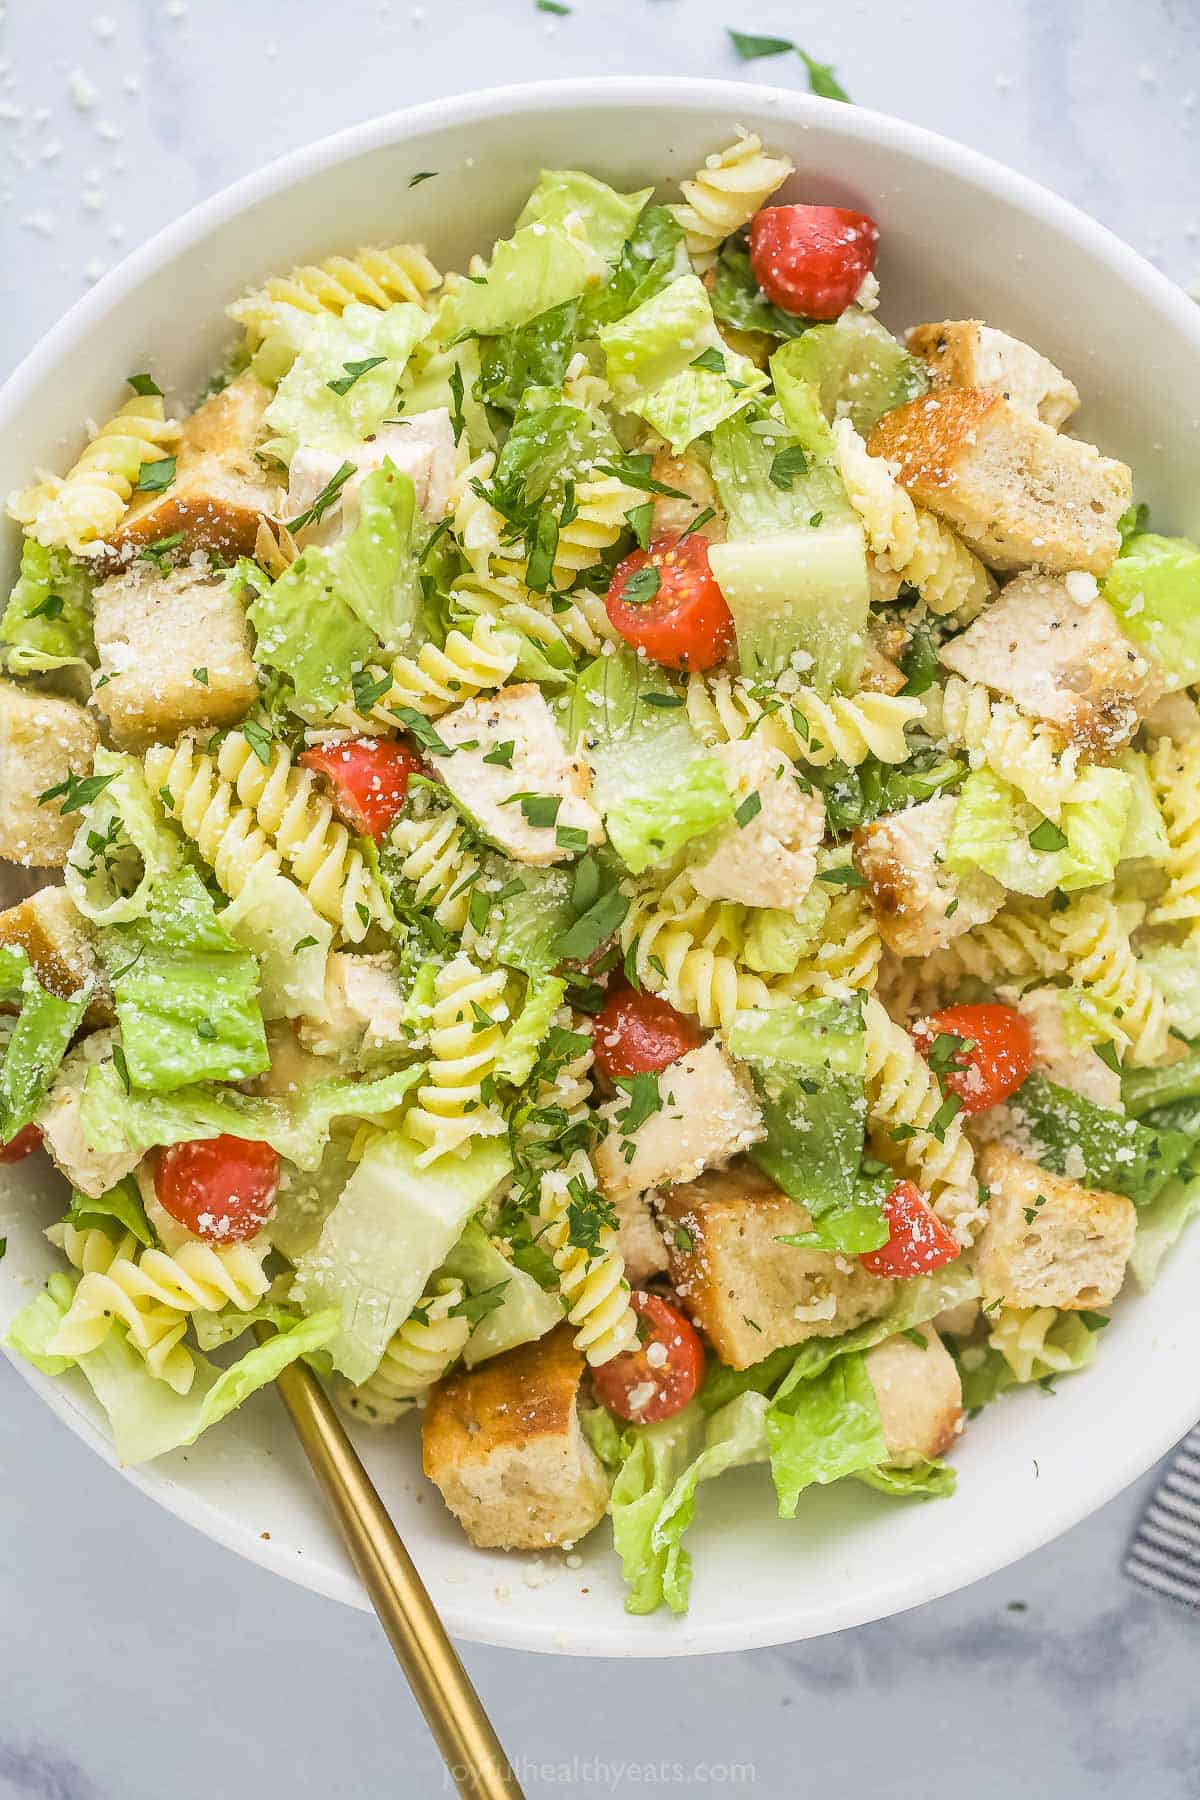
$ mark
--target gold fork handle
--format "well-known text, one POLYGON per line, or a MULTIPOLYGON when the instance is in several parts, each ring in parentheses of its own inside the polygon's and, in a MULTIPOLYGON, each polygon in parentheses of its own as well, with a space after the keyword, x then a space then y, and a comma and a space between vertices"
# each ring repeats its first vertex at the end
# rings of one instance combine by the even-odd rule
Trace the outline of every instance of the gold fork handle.
POLYGON ((504 1751, 422 1581, 380 1497, 315 1375, 298 1361, 282 1370, 276 1382, 311 1466, 336 1515, 352 1559, 460 1794, 471 1800, 524 1800, 523 1793, 504 1751))

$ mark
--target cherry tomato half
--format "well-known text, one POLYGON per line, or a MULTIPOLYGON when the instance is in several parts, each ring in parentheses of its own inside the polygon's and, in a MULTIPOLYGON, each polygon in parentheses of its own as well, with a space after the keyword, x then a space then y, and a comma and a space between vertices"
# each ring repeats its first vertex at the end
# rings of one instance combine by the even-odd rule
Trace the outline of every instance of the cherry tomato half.
POLYGON ((750 226, 750 260, 754 276, 767 298, 786 312, 821 321, 836 320, 854 300, 866 275, 874 269, 879 233, 876 223, 867 215, 847 208, 803 204, 761 208, 750 226))
POLYGON ((380 840, 404 805, 410 775, 420 767, 419 757, 399 743, 382 739, 359 739, 306 750, 298 759, 303 766, 325 775, 334 786, 334 805, 345 822, 354 830, 380 840))
POLYGON ((155 1173, 155 1193, 160 1204, 172 1218, 198 1236, 221 1243, 237 1243, 255 1236, 270 1216, 279 1178, 279 1157, 267 1143, 222 1134, 214 1138, 181 1143, 161 1151, 155 1173))
POLYGON ((664 538, 654 541, 648 551, 636 550, 618 565, 607 592, 606 609, 611 624, 624 639, 659 664, 673 669, 706 670, 723 662, 734 641, 733 618, 709 565, 707 540, 697 533, 682 539, 664 538))
POLYGON ((660 997, 622 986, 610 992, 592 1030, 595 1065, 612 1080, 664 1069, 701 1044, 704 1036, 695 1023, 660 997))
POLYGON ((40 1147, 44 1138, 41 1130, 35 1123, 27 1125, 6 1143, 0 1144, 0 1164, 12 1164, 24 1159, 40 1147))
POLYGON ((914 1183, 902 1179, 884 1200, 884 1214, 890 1230, 889 1242, 877 1250, 861 1255, 858 1260, 870 1274, 906 1280, 929 1273, 958 1257, 961 1247, 946 1230, 914 1183))
POLYGON ((623 1353, 592 1371, 593 1387, 602 1404, 619 1417, 642 1425, 670 1418, 691 1401, 704 1374, 705 1356, 702 1342, 694 1327, 674 1305, 657 1295, 635 1289, 630 1301, 639 1319, 640 1348, 623 1353))
POLYGON ((1033 1033, 1027 1020, 1015 1009, 998 1003, 958 1005, 917 1021, 911 1033, 918 1048, 936 1070, 944 1088, 960 1097, 966 1114, 982 1113, 1017 1091, 1031 1071, 1034 1053, 1033 1033), (939 1037, 962 1040, 939 1045, 939 1037))

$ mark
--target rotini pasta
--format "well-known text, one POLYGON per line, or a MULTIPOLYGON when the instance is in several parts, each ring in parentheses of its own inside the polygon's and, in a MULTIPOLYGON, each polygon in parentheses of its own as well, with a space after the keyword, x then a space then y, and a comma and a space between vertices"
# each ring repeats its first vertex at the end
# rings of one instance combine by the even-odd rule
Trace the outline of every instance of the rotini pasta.
POLYGON ((421 246, 402 244, 384 248, 362 248, 351 257, 335 255, 319 264, 297 266, 288 275, 269 278, 262 288, 249 293, 228 307, 229 315, 245 328, 252 341, 261 339, 280 323, 280 308, 287 307, 314 314, 326 312, 338 315, 353 301, 383 310, 402 301, 424 305, 441 285, 442 277, 421 246))
POLYGON ((1052 726, 1028 719, 1009 703, 994 699, 986 688, 952 675, 946 682, 942 702, 942 727, 948 741, 967 750, 974 767, 986 763, 1000 778, 1019 790, 1043 815, 1058 821, 1063 805, 1071 799, 1078 782, 1078 749, 1068 745, 1052 726))
POLYGON ((1161 738, 1149 760, 1150 775, 1166 829, 1169 848, 1166 859, 1167 889, 1150 914, 1152 924, 1185 924, 1194 932, 1200 919, 1200 738, 1177 744, 1169 738, 1161 738))
POLYGON ((451 807, 417 817, 406 814, 397 821, 391 833, 392 846, 400 857, 399 874, 411 886, 417 906, 430 912, 442 930, 460 935, 466 925, 472 888, 479 869, 479 862, 470 847, 460 818, 451 807))
POLYGON ((1060 913, 1052 915, 1052 922, 1073 981, 1085 990, 1123 1055, 1127 1050, 1136 1064, 1153 1065, 1162 1062, 1169 1052, 1170 1030, 1167 1003, 1147 968, 1138 961, 1117 905, 1102 895, 1087 892, 1060 913))
POLYGON ((175 746, 153 745, 145 754, 144 765, 149 784, 213 870, 219 887, 232 899, 238 896, 255 870, 279 868, 279 856, 250 807, 240 804, 230 782, 221 779, 213 758, 198 748, 194 740, 184 737, 175 746))
POLYGON ((1049 915, 1011 906, 989 921, 954 939, 952 944, 925 961, 926 975, 932 980, 960 971, 992 986, 1005 981, 1024 981, 1032 977, 1051 978, 1065 971, 1067 956, 1049 915))
POLYGON ((97 433, 64 477, 51 476, 9 498, 9 513, 43 545, 64 546, 80 556, 95 555, 123 518, 144 465, 163 460, 179 439, 178 423, 166 419, 161 396, 139 396, 127 402, 97 433))
POLYGON ((248 1312, 271 1284, 261 1268, 269 1246, 244 1243, 217 1246, 194 1238, 170 1254, 158 1248, 140 1249, 128 1234, 114 1249, 106 1265, 96 1229, 81 1232, 68 1223, 50 1231, 71 1262, 84 1271, 54 1339, 54 1354, 79 1357, 101 1344, 116 1320, 123 1323, 129 1341, 145 1359, 150 1372, 182 1394, 189 1391, 196 1371, 190 1354, 181 1345, 189 1314, 200 1311, 216 1312, 226 1305, 248 1312))
POLYGON ((747 223, 794 171, 790 158, 768 156, 758 135, 740 130, 734 143, 721 152, 709 156, 693 178, 679 183, 684 201, 669 208, 683 229, 688 251, 698 269, 709 267, 722 242, 747 223))
POLYGON ((909 1033, 891 1019, 879 1001, 872 996, 865 1002, 866 1048, 866 1083, 868 1115, 881 1155, 903 1167, 926 1192, 936 1213, 964 1244, 971 1241, 982 1218, 972 1148, 956 1116, 941 1127, 940 1139, 928 1130, 944 1100, 928 1064, 918 1052, 909 1033), (915 1134, 897 1139, 890 1134, 915 1127, 915 1134))
POLYGON ((836 760, 857 767, 871 755, 887 763, 901 763, 911 754, 904 732, 925 715, 921 699, 864 691, 852 697, 833 695, 826 701, 811 688, 799 687, 792 692, 781 692, 765 707, 743 682, 723 675, 710 676, 694 673, 688 679, 686 704, 688 717, 698 735, 708 744, 742 739, 756 733, 792 758, 823 767, 836 760))
POLYGON ((468 956, 460 955, 438 972, 429 1030, 430 1059, 426 1077, 404 1117, 403 1129, 421 1148, 418 1163, 425 1165, 465 1148, 470 1139, 503 1134, 506 1125, 502 1113, 484 1097, 484 1086, 494 1074, 508 1017, 505 974, 502 970, 482 971, 468 956))
POLYGON ((500 687, 510 676, 518 659, 514 639, 498 631, 489 618, 482 616, 476 620, 469 634, 452 628, 441 648, 429 642, 413 657, 397 657, 391 668, 392 686, 372 710, 376 718, 387 720, 392 709, 404 705, 432 718, 482 692, 500 687))
POLYGON ((637 1336, 637 1320, 630 1304, 630 1291, 614 1227, 602 1224, 590 1249, 572 1243, 569 1212, 574 1190, 580 1183, 585 1190, 595 1189, 595 1178, 587 1155, 577 1151, 561 1169, 546 1172, 541 1179, 539 1209, 539 1240, 553 1259, 568 1320, 576 1329, 574 1342, 592 1368, 601 1366, 632 1346, 637 1336))
POLYGON ((660 892, 644 891, 635 894, 621 929, 622 948, 628 953, 636 944, 635 956, 638 979, 649 991, 663 994, 678 1010, 695 1016, 705 1028, 729 1025, 737 1011, 771 1004, 768 981, 742 967, 738 960, 742 940, 739 909, 727 903, 709 901, 698 895, 684 875, 660 892))
POLYGON ((375 1372, 366 1382, 347 1389, 341 1398, 349 1411, 366 1422, 379 1426, 390 1424, 412 1408, 457 1361, 470 1334, 469 1319, 453 1310, 462 1304, 464 1293, 461 1281, 444 1278, 423 1295, 410 1316, 393 1335, 375 1372))
MULTIPOLYGON (((318 913, 339 927, 346 941, 359 942, 373 923, 386 924, 389 915, 385 898, 346 826, 338 821, 315 773, 295 766, 284 744, 271 743, 268 761, 262 762, 245 734, 234 731, 222 740, 216 758, 217 770, 287 862, 318 913)), ((186 804, 176 814, 187 831, 186 804)))
POLYGON ((819 941, 792 973, 778 977, 771 987, 777 1001, 823 996, 836 997, 853 991, 870 992, 876 985, 883 948, 871 904, 859 891, 841 892, 834 900, 822 926, 819 941))
POLYGON ((871 553, 918 591, 931 612, 941 615, 954 614, 957 622, 965 624, 977 614, 996 590, 995 581, 981 562, 940 518, 914 505, 885 460, 871 456, 852 423, 844 418, 835 421, 833 429, 839 467, 852 503, 862 519, 871 553))

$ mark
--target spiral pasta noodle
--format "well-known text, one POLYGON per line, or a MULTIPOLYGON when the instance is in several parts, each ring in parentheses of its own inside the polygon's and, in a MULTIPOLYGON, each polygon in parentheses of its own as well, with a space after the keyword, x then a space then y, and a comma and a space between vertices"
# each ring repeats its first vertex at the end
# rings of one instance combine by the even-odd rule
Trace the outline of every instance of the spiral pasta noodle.
POLYGON ((739 965, 738 955, 741 949, 740 915, 736 906, 702 899, 682 876, 660 893, 650 891, 635 895, 621 928, 622 949, 628 953, 633 948, 638 978, 643 987, 665 996, 679 1011, 693 1015, 706 1028, 729 1025, 737 1011, 771 1005, 769 982, 739 965))
POLYGON ((401 301, 424 305, 443 280, 421 245, 401 244, 385 248, 362 248, 351 257, 335 255, 319 264, 298 266, 285 276, 270 277, 262 287, 247 294, 227 308, 230 316, 244 327, 252 339, 261 339, 281 322, 280 307, 290 307, 312 314, 325 312, 339 316, 352 301, 384 310, 401 301))
POLYGON ((1179 745, 1169 738, 1161 738, 1149 760, 1149 772, 1163 818, 1169 846, 1165 862, 1168 883, 1166 891, 1151 913, 1152 924, 1184 923, 1194 932, 1200 919, 1200 738, 1179 745))
POLYGON ((968 751, 974 767, 984 762, 994 773, 1019 791, 1045 816, 1058 821, 1063 805, 1072 799, 1078 785, 1078 749, 1067 745, 1053 726, 1029 720, 1008 702, 994 700, 986 688, 953 675, 946 681, 942 705, 942 724, 946 739, 968 751))
POLYGON ((489 617, 501 624, 507 634, 516 634, 547 655, 553 663, 570 665, 579 653, 594 657, 614 635, 601 597, 581 588, 567 596, 556 596, 552 604, 533 594, 513 576, 465 574, 450 590, 450 608, 465 623, 470 618, 489 617))
POLYGON ((625 515, 644 498, 614 476, 594 476, 578 483, 575 493, 575 517, 560 527, 552 568, 552 582, 555 588, 567 588, 585 571, 593 568, 605 551, 609 550, 630 527, 625 515))
POLYGON ((866 1085, 868 1117, 889 1160, 897 1160, 928 1195, 935 1211, 962 1242, 968 1242, 982 1217, 974 1171, 974 1156, 959 1117, 951 1118, 944 1128, 941 1141, 927 1129, 942 1105, 942 1095, 929 1068, 907 1032, 890 1017, 878 1000, 871 996, 865 1001, 866 1051, 866 1085), (915 1128, 915 1135, 895 1139, 889 1134, 898 1128, 915 1128))
POLYGON ((816 997, 838 997, 853 991, 872 992, 877 982, 883 947, 871 905, 860 892, 839 893, 825 919, 816 948, 808 953, 794 972, 775 978, 771 986, 775 1001, 816 997))
POLYGON ((430 1057, 426 1076, 404 1118, 403 1131, 421 1147, 417 1162, 423 1166, 464 1148, 471 1139, 502 1134, 506 1128, 502 1114, 484 1098, 484 1084, 493 1077, 504 1039, 504 1025, 508 1018, 504 970, 483 971, 467 956, 461 954, 437 973, 429 1030, 430 1057))
POLYGON ((398 657, 391 666, 392 686, 372 710, 377 718, 386 719, 390 709, 404 705, 432 718, 482 692, 503 686, 517 663, 517 650, 512 638, 498 631, 488 616, 479 617, 468 634, 452 628, 442 648, 428 642, 415 657, 398 657))
POLYGON ((592 1368, 604 1365, 637 1342, 637 1320, 630 1304, 630 1291, 615 1229, 610 1225, 600 1225, 592 1249, 571 1243, 569 1212, 573 1189, 581 1182, 586 1189, 595 1190, 595 1178, 587 1155, 577 1151, 560 1170, 546 1171, 540 1182, 538 1242, 548 1251, 558 1274, 560 1291, 569 1323, 576 1328, 574 1342, 592 1368))
POLYGON ((415 1405, 458 1359, 471 1332, 468 1318, 453 1313, 465 1296, 461 1281, 444 1278, 423 1294, 412 1314, 394 1333, 375 1372, 366 1381, 347 1390, 342 1397, 347 1409, 364 1421, 377 1425, 391 1424, 415 1405))
POLYGON ((884 459, 871 456, 850 420, 843 418, 834 422, 833 431, 839 468, 849 496, 864 525, 870 552, 917 590, 931 611, 940 615, 955 614, 958 622, 965 623, 975 616, 996 590, 995 580, 971 550, 935 515, 915 506, 884 459))
POLYGON ((871 755, 886 763, 902 763, 910 753, 904 732, 925 715, 920 699, 864 691, 851 697, 834 695, 826 700, 809 687, 782 694, 773 705, 763 706, 743 683, 726 676, 707 676, 694 672, 688 679, 686 702, 688 718, 699 736, 708 744, 740 740, 755 733, 790 757, 823 767, 836 760, 857 768, 871 755))
POLYGON ((79 555, 95 554, 120 523, 130 502, 142 465, 162 460, 179 440, 178 423, 166 419, 161 396, 139 396, 127 402, 99 431, 64 477, 50 477, 10 497, 9 513, 46 546, 64 546, 79 555))
POLYGON ((1087 991, 1088 997, 1104 1020, 1120 1053, 1129 1051, 1135 1064, 1152 1065, 1162 1062, 1169 1051, 1170 1035, 1167 1001, 1143 964, 1139 962, 1116 905, 1101 895, 1087 894, 1051 918, 1074 982, 1087 991))
POLYGON ((236 899, 255 870, 262 868, 279 869, 279 855, 250 808, 239 803, 231 784, 220 777, 214 759, 185 736, 175 746, 154 745, 145 753, 144 766, 148 781, 212 870, 223 893, 236 899))
POLYGON ((951 945, 924 961, 925 974, 930 980, 955 973, 967 974, 990 985, 1006 981, 1025 981, 1031 977, 1050 978, 1066 971, 1067 958, 1059 935, 1049 916, 1022 909, 1008 908, 989 921, 954 939, 951 945))
POLYGON ((105 1266, 95 1230, 80 1232, 68 1223, 54 1230, 54 1239, 82 1274, 70 1307, 55 1334, 53 1354, 78 1357, 99 1346, 118 1319, 125 1327, 128 1340, 144 1358, 150 1371, 182 1395, 190 1390, 196 1367, 181 1342, 190 1313, 219 1311, 228 1304, 243 1312, 250 1310, 270 1285, 262 1266, 269 1246, 248 1244, 216 1245, 197 1239, 186 1241, 173 1254, 157 1248, 139 1249, 127 1233, 105 1266))
POLYGON ((709 156, 693 178, 679 183, 684 201, 669 208, 684 232, 687 250, 698 268, 709 267, 723 241, 744 226, 793 172, 793 165, 788 157, 770 157, 756 134, 739 130, 736 140, 723 151, 709 156))
POLYGON ((467 923, 471 892, 479 867, 458 814, 450 807, 419 817, 404 814, 391 829, 391 844, 401 858, 399 869, 402 879, 411 885, 417 906, 431 912, 438 925, 446 931, 460 935, 467 923))
POLYGON ((234 731, 223 738, 217 753, 217 770, 287 862, 318 913, 339 927, 347 941, 360 942, 373 922, 386 923, 389 912, 382 892, 346 826, 338 821, 314 771, 295 767, 285 746, 272 742, 267 763, 262 762, 244 734, 234 731))

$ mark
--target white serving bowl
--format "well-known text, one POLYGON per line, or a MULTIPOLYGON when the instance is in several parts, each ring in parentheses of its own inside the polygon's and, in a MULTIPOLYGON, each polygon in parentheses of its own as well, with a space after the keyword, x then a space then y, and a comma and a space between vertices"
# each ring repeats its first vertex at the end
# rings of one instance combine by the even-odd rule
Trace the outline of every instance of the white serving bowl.
MULTIPOLYGON (((150 367, 175 403, 189 403, 231 339, 224 304, 269 273, 371 241, 424 240, 441 267, 457 267, 509 228, 540 166, 581 166, 623 187, 674 183, 745 124, 796 161, 790 196, 860 205, 882 225, 883 318, 895 328, 930 318, 980 316, 1029 340, 1065 367, 1086 397, 1080 431, 1135 466, 1137 489, 1162 529, 1200 532, 1195 370, 1200 352, 1200 311, 1108 231, 1026 179, 933 134, 864 110, 752 85, 656 78, 555 82, 443 100, 354 128, 283 159, 200 206, 129 258, 74 307, 0 391, 0 495, 25 482, 36 465, 61 466, 80 443, 83 421, 105 417, 119 401, 126 372, 150 367), (408 186, 425 169, 438 179, 408 186)), ((777 1521, 765 1470, 747 1471, 707 1487, 689 1540, 697 1571, 689 1617, 628 1618, 606 1528, 583 1545, 581 1567, 472 1551, 420 1472, 416 1430, 360 1436, 368 1462, 451 1630, 464 1639, 585 1655, 666 1655, 735 1649, 805 1638, 875 1619, 944 1594, 1009 1563, 1080 1520, 1141 1473, 1195 1421, 1200 1314, 1194 1299, 1200 1240, 1171 1259, 1153 1295, 1122 1300, 1094 1371, 1048 1397, 1036 1389, 1007 1400, 971 1424, 956 1455, 961 1485, 954 1501, 925 1505, 890 1502, 850 1483, 805 1496, 796 1522, 777 1521)), ((144 1493, 240 1554, 344 1603, 366 1605, 275 1397, 262 1394, 191 1449, 126 1474, 144 1493)), ((2 1173, 0 1327, 58 1264, 39 1228, 62 1211, 63 1186, 41 1158, 2 1173)), ((51 1382, 15 1364, 69 1427, 112 1463, 113 1453, 81 1381, 51 1382)), ((10 527, 3 554, 6 592, 18 545, 10 527)))

